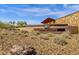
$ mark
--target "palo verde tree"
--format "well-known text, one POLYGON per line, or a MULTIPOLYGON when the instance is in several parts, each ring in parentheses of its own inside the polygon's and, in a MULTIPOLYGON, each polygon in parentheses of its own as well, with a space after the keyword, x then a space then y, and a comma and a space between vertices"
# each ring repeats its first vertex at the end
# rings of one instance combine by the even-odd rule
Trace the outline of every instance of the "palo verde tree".
POLYGON ((17 24, 17 26, 23 27, 27 25, 27 22, 25 21, 18 21, 17 24))
POLYGON ((15 21, 9 21, 10 26, 11 25, 15 25, 15 21))

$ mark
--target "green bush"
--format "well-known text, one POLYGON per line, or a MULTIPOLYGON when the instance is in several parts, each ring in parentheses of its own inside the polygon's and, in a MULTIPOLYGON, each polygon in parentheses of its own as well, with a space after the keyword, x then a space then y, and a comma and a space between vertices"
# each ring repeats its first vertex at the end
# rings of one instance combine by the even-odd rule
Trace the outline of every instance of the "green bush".
POLYGON ((0 28, 3 29, 13 28, 14 26, 9 25, 11 24, 5 23, 0 21, 0 28))
POLYGON ((59 45, 62 45, 63 46, 67 44, 67 42, 61 38, 55 38, 54 40, 54 44, 55 43, 59 45))
POLYGON ((61 34, 54 37, 54 43, 59 44, 57 45, 62 45, 63 46, 67 44, 66 39, 69 39, 65 37, 67 36, 65 34, 61 34))
POLYGON ((47 33, 48 37, 54 37, 56 35, 52 33, 47 33))

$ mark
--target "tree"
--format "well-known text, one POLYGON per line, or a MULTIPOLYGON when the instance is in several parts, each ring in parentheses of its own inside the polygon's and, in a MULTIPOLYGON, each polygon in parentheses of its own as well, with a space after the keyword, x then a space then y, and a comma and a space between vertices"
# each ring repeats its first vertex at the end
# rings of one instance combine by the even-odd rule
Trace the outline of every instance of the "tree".
POLYGON ((11 27, 10 24, 9 24, 6 22, 1 22, 0 20, 0 28, 10 28, 11 27))
POLYGON ((10 21, 9 24, 11 25, 15 25, 15 21, 10 21))
POLYGON ((4 23, 0 21, 0 28, 6 27, 5 26, 5 24, 4 23))
POLYGON ((17 26, 18 26, 22 27, 27 25, 26 21, 19 21, 17 22, 17 26))

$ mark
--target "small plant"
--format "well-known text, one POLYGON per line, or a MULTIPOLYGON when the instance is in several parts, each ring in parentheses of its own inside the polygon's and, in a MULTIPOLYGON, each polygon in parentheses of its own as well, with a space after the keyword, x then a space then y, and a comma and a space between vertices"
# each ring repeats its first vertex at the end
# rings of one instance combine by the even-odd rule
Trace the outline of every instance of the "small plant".
POLYGON ((57 37, 54 39, 54 43, 59 44, 57 45, 62 45, 63 46, 67 44, 67 43, 63 37, 57 37))
POLYGON ((25 34, 29 32, 27 31, 22 30, 21 32, 25 34))
POLYGON ((3 36, 0 36, 0 39, 3 39, 3 36))
POLYGON ((40 32, 37 32, 36 35, 40 35, 40 32))
POLYGON ((37 39, 37 37, 35 36, 31 36, 31 39, 37 39))
POLYGON ((33 31, 32 34, 35 35, 39 35, 42 34, 38 31, 33 31))
POLYGON ((3 35, 8 35, 8 33, 3 33, 3 35))
POLYGON ((28 37, 28 34, 24 34, 23 37, 28 37))
POLYGON ((40 39, 49 40, 49 37, 45 34, 41 34, 40 37, 40 39))
POLYGON ((71 39, 71 35, 70 37, 71 34, 69 32, 65 32, 61 34, 62 37, 67 39, 71 39))
POLYGON ((52 37, 56 36, 52 33, 48 33, 48 35, 47 33, 48 37, 52 37))

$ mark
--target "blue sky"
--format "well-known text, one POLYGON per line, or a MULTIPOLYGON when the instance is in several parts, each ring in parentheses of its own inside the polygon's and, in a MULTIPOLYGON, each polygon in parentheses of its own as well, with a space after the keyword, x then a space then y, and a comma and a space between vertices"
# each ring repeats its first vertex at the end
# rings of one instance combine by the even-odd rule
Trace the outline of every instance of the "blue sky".
POLYGON ((0 21, 8 22, 9 21, 25 21, 29 24, 40 24, 40 22, 49 17, 56 19, 57 19, 66 15, 70 14, 74 12, 79 11, 79 5, 77 4, 0 4, 0 21))

